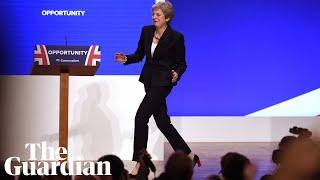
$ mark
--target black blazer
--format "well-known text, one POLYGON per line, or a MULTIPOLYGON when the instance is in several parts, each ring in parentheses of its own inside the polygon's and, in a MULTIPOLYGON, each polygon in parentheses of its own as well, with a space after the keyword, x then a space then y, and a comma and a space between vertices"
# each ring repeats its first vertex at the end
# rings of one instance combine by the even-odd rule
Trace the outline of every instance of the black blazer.
POLYGON ((171 70, 175 70, 179 76, 178 81, 186 69, 185 52, 184 38, 182 34, 173 30, 170 26, 168 26, 159 41, 152 59, 151 52, 151 46, 155 30, 155 26, 144 26, 141 33, 137 48, 134 54, 127 55, 127 60, 125 65, 142 61, 146 54, 146 61, 141 72, 139 80, 140 82, 154 86, 165 86, 176 85, 176 83, 171 83, 172 75, 171 70))

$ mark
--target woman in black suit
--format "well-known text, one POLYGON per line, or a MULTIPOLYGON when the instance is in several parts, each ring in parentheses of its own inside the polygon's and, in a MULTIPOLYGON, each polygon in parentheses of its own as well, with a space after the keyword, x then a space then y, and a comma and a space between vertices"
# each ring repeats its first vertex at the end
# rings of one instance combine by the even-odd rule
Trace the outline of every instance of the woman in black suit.
MULTIPOLYGON (((146 54, 146 61, 140 75, 139 81, 143 83, 146 93, 137 111, 135 118, 134 147, 133 161, 138 161, 138 153, 143 149, 147 149, 148 129, 148 125, 149 118, 153 115, 156 123, 161 132, 164 134, 175 151, 180 150, 188 154, 195 164, 201 165, 198 156, 193 154, 186 143, 171 123, 170 118, 167 112, 166 98, 179 79, 180 79, 186 68, 184 38, 182 34, 172 29, 169 24, 173 17, 173 5, 169 2, 159 2, 152 6, 152 14, 153 26, 143 26, 137 48, 134 54, 126 55, 122 53, 116 53, 115 58, 117 62, 122 63, 126 65, 142 61, 146 54)), ((131 174, 136 174, 140 164, 137 163, 131 174)))

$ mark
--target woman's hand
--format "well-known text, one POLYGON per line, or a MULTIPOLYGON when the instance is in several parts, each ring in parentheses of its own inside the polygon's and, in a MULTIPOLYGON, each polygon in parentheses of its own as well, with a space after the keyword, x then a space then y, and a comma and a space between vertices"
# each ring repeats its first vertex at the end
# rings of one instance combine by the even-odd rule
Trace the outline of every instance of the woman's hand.
POLYGON ((120 52, 115 54, 115 59, 118 63, 122 63, 122 64, 126 62, 127 61, 127 57, 124 55, 125 54, 120 52))
POLYGON ((179 76, 177 72, 173 70, 171 70, 172 78, 172 83, 178 82, 177 81, 179 76))

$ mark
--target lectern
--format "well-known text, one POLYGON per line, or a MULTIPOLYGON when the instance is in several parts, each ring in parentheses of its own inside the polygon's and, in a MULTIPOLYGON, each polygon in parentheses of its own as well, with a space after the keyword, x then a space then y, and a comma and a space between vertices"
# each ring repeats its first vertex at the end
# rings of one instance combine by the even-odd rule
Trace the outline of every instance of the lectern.
POLYGON ((86 46, 70 46, 48 45, 36 45, 34 52, 34 61, 31 73, 33 75, 60 75, 60 87, 59 128, 59 147, 63 147, 68 148, 68 102, 69 76, 94 76, 100 64, 101 60, 101 55, 100 46, 96 45, 86 46))

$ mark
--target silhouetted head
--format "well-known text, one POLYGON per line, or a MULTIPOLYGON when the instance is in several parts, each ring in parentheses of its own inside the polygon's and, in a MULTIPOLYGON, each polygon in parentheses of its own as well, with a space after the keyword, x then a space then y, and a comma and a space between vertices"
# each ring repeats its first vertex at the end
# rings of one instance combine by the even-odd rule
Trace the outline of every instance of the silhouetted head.
POLYGON ((188 180, 192 178, 193 173, 193 169, 192 160, 184 153, 180 151, 177 151, 170 156, 165 166, 165 171, 166 175, 170 177, 170 179, 174 179, 179 180, 179 179, 188 180))
POLYGON ((101 157, 100 157, 97 162, 101 162, 108 161, 110 164, 110 172, 113 179, 120 179, 120 178, 125 171, 123 162, 122 161, 120 158, 114 155, 105 155, 101 157))
POLYGON ((246 179, 245 176, 246 169, 252 165, 249 159, 245 156, 241 154, 234 152, 229 152, 222 157, 221 162, 221 172, 223 176, 226 180, 242 180, 246 179))
POLYGON ((273 149, 272 156, 272 162, 276 164, 277 165, 279 165, 280 164, 281 154, 283 152, 278 149, 274 150, 273 149))
MULTIPOLYGON (((56 166, 55 171, 55 173, 58 175, 46 175, 42 178, 45 180, 71 180, 72 178, 72 176, 70 175, 63 175, 61 171, 61 166, 56 166)), ((54 172, 54 170, 53 169, 49 169, 49 174, 53 174, 54 172)), ((69 169, 67 167, 65 170, 67 174, 69 173, 69 169)))
POLYGON ((273 176, 269 174, 267 174, 263 176, 259 179, 262 180, 272 180, 272 178, 273 176))
POLYGON ((207 177, 206 178, 205 180, 222 180, 219 175, 211 175, 207 177))
MULTIPOLYGON (((24 175, 21 171, 21 173, 18 178, 18 180, 40 180, 43 178, 39 175, 24 175)), ((31 174, 31 169, 28 169, 28 174, 31 174)))
POLYGON ((292 143, 296 142, 297 138, 298 137, 292 136, 287 136, 283 137, 279 143, 279 149, 281 150, 283 150, 287 149, 291 144, 292 146, 292 143))
POLYGON ((12 176, 6 173, 5 168, 3 165, 0 167, 0 179, 13 180, 14 180, 14 176, 12 176))
POLYGON ((293 143, 286 151, 282 152, 280 162, 281 166, 279 167, 274 175, 276 179, 320 179, 320 146, 318 141, 314 141, 308 137, 303 139, 299 139, 296 143, 293 143))

